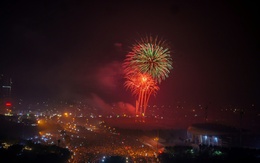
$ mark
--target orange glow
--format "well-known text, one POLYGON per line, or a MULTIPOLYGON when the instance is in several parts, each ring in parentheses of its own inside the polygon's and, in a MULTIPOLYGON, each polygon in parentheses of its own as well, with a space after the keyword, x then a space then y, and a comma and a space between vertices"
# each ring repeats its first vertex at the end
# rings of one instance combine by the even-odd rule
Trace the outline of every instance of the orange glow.
POLYGON ((68 117, 68 113, 66 111, 64 114, 65 117, 68 117))
POLYGON ((147 81, 147 78, 146 77, 142 77, 142 81, 145 82, 147 81))

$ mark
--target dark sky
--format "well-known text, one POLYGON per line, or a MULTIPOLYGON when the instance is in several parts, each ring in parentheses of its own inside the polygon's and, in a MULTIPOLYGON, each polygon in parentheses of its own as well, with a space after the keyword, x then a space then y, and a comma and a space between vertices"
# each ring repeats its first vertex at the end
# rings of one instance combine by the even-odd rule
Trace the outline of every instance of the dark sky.
POLYGON ((151 103, 160 104, 170 104, 174 101, 185 101, 195 104, 226 104, 243 105, 259 103, 259 54, 259 6, 253 1, 197 1, 193 0, 183 1, 179 0, 175 1, 110 1, 106 0, 102 1, 48 0, 0 1, 0 72, 7 76, 11 76, 13 80, 13 92, 14 96, 21 98, 73 97, 87 97, 94 94, 107 102, 125 101, 133 103, 134 99, 129 92, 124 90, 121 65, 130 47, 135 41, 146 35, 158 36, 168 41, 171 46, 174 69, 166 80, 161 83, 159 91, 151 103))

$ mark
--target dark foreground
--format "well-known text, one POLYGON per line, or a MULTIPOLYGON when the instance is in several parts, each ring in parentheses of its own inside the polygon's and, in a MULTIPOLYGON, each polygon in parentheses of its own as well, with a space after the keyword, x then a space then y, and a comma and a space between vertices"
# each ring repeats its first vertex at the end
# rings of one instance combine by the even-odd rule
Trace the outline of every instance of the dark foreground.
POLYGON ((177 162, 184 163, 189 162, 193 163, 202 162, 208 162, 212 163, 219 162, 243 162, 252 163, 260 162, 260 149, 241 148, 237 147, 231 147, 233 148, 224 147, 202 146, 197 149, 192 148, 194 147, 188 146, 176 146, 174 147, 166 147, 164 152, 163 153, 159 155, 160 162, 164 163, 177 162))

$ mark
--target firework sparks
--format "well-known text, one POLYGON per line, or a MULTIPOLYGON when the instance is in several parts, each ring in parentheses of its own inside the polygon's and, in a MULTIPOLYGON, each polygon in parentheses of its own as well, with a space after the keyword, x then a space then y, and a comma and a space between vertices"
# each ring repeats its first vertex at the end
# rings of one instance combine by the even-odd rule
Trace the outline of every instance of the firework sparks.
POLYGON ((124 65, 127 74, 130 74, 138 71, 142 73, 151 75, 156 82, 161 83, 161 81, 166 79, 172 68, 172 60, 170 55, 170 51, 165 42, 165 41, 160 40, 156 37, 154 40, 152 37, 147 37, 146 39, 142 39, 134 44, 132 50, 127 54, 124 65))
POLYGON ((145 115, 146 110, 148 105, 148 101, 149 101, 151 95, 154 94, 154 96, 159 89, 159 88, 157 84, 150 75, 146 74, 136 73, 135 75, 127 76, 126 78, 125 87, 131 91, 133 95, 137 96, 138 98, 138 100, 136 102, 136 114, 139 113, 145 115))
POLYGON ((126 56, 125 62, 123 64, 124 71, 126 80, 125 83, 125 88, 130 89, 133 95, 137 96, 136 105, 136 114, 140 113, 145 116, 145 114, 151 94, 155 94, 159 89, 158 83, 160 84, 162 80, 166 79, 172 68, 172 61, 169 48, 166 45, 165 41, 157 39, 157 36, 154 40, 151 36, 136 42, 133 46, 132 49, 126 56))

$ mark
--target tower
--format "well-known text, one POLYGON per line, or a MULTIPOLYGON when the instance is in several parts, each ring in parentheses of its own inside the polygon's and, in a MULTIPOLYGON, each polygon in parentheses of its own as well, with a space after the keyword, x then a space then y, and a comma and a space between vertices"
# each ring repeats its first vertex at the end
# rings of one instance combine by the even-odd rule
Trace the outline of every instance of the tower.
POLYGON ((2 74, 0 74, 0 112, 3 113, 7 110, 6 109, 12 110, 11 109, 12 106, 11 101, 12 84, 12 79, 7 77, 2 74))

